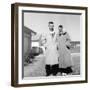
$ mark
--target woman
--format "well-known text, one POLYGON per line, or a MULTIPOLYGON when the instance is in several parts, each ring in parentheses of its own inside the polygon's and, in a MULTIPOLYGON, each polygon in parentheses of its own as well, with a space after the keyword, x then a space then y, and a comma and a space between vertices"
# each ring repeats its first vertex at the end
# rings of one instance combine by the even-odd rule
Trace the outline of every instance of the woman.
POLYGON ((59 27, 59 33, 57 35, 58 48, 59 58, 59 70, 62 74, 66 75, 67 74, 72 73, 72 63, 71 59, 70 46, 70 38, 67 32, 64 33, 63 30, 63 26, 61 25, 59 25, 58 29, 59 27))

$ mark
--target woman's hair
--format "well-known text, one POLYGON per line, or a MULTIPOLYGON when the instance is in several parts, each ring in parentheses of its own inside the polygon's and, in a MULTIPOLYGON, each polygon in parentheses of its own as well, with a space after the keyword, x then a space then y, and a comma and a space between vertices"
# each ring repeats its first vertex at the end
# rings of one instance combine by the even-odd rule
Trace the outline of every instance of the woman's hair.
POLYGON ((57 26, 63 28, 63 25, 62 25, 57 26))

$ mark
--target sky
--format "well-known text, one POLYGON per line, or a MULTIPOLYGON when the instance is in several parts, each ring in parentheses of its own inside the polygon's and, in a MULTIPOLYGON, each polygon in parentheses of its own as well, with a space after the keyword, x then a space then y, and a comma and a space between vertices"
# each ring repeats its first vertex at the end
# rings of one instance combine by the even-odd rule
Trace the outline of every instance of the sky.
POLYGON ((35 13, 25 12, 24 15, 24 26, 25 26, 33 30, 38 33, 48 33, 49 32, 48 23, 49 21, 53 21, 54 23, 54 29, 57 34, 58 30, 58 25, 61 25, 59 24, 63 25, 64 31, 67 31, 69 34, 72 41, 80 41, 80 36, 81 38, 80 33, 80 27, 81 29, 80 25, 81 27, 80 22, 80 15, 76 15, 66 14, 55 14, 41 13, 37 13, 33 12, 35 13))

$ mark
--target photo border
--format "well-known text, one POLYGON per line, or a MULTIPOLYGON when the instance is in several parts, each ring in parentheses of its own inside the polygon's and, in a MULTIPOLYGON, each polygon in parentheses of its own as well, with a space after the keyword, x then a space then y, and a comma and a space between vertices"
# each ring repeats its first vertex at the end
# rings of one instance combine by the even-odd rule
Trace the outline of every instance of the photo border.
POLYGON ((88 81, 88 9, 87 7, 75 6, 70 6, 54 5, 50 5, 40 4, 24 3, 14 3, 16 4, 12 4, 11 7, 11 85, 15 87, 28 86, 34 86, 49 85, 67 84, 82 83, 87 83, 88 81), (49 8, 57 8, 55 9, 59 8, 64 9, 68 9, 85 10, 85 53, 86 51, 85 56, 85 80, 75 81, 55 82, 40 83, 28 84, 30 83, 26 84, 19 84, 18 81, 19 80, 18 73, 18 56, 19 58, 18 53, 19 48, 18 45, 18 40, 19 36, 17 35, 19 35, 18 26, 18 8, 19 6, 28 7, 34 7, 49 8))

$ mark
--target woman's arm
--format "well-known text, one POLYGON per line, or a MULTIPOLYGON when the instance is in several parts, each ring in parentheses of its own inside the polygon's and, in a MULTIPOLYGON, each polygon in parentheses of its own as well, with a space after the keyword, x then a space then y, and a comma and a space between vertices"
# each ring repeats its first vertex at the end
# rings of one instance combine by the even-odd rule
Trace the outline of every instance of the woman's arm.
POLYGON ((71 42, 70 44, 71 40, 70 37, 68 33, 67 32, 65 38, 66 36, 66 46, 69 50, 71 47, 71 42))

